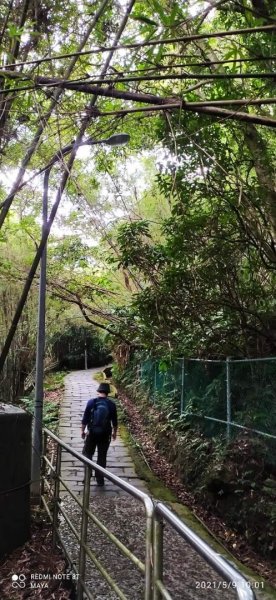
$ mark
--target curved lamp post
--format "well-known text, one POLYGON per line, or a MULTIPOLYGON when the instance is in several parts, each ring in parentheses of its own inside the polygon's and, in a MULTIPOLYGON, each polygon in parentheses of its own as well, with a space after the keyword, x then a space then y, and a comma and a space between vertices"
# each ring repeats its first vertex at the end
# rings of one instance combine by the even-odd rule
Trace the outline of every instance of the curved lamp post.
MULTIPOLYGON (((42 445, 43 409, 43 401, 44 391, 43 387, 44 365, 45 339, 45 317, 46 295, 47 252, 47 243, 41 257, 40 270, 39 293, 38 322, 36 357, 35 396, 33 432, 32 454, 31 493, 33 497, 34 501, 40 502, 41 467, 42 445)), ((49 177, 53 166, 74 148, 74 142, 59 151, 54 155, 51 161, 47 166, 44 174, 43 191, 42 228, 42 237, 47 226, 48 212, 48 193, 49 177)), ((125 133, 112 134, 108 139, 96 140, 90 137, 79 144, 79 147, 86 145, 90 146, 95 145, 103 144, 114 147, 127 144, 131 137, 125 133)))

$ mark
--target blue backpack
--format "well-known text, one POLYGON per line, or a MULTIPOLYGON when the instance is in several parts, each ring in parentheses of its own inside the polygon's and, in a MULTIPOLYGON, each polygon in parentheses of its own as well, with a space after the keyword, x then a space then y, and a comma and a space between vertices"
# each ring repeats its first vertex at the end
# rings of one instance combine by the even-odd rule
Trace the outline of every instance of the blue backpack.
POLYGON ((110 412, 108 403, 107 399, 103 398, 95 398, 93 407, 91 411, 91 414, 89 426, 89 433, 96 435, 102 435, 110 433, 111 429, 111 425, 110 412))

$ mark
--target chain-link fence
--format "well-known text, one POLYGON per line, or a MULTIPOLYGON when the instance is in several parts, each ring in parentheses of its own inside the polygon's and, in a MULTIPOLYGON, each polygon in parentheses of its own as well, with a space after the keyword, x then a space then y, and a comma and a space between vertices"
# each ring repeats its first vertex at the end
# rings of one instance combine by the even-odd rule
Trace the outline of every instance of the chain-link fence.
POLYGON ((235 360, 229 359, 219 361, 181 358, 174 361, 169 365, 161 361, 148 358, 139 363, 139 378, 142 386, 146 388, 153 402, 157 402, 162 405, 162 401, 171 398, 175 410, 181 415, 192 416, 199 419, 206 434, 213 436, 221 434, 226 435, 228 440, 240 431, 248 431, 260 436, 270 442, 276 451, 276 358, 235 360))

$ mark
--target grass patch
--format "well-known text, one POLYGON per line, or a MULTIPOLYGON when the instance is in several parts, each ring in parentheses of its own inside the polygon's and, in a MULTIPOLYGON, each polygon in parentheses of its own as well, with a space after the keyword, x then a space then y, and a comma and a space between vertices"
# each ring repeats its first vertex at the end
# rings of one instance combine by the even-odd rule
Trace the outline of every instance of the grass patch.
MULTIPOLYGON (((56 432, 58 423, 59 415, 59 406, 57 402, 52 402, 45 399, 43 406, 43 427, 48 427, 51 431, 56 432)), ((27 412, 33 416, 34 414, 34 405, 35 403, 33 395, 28 397, 20 398, 21 407, 27 412)))
POLYGON ((50 372, 45 375, 44 383, 44 387, 45 391, 51 391, 59 389, 63 387, 64 383, 64 377, 67 375, 67 371, 58 371, 54 372, 50 372))
MULTIPOLYGON (((62 371, 46 373, 44 383, 45 395, 43 405, 43 426, 48 428, 55 433, 57 433, 59 416, 59 403, 62 392, 58 392, 64 387, 64 378, 67 373, 68 372, 62 371)), ((29 396, 21 398, 20 401, 21 407, 33 416, 34 415, 35 395, 34 389, 29 396)))

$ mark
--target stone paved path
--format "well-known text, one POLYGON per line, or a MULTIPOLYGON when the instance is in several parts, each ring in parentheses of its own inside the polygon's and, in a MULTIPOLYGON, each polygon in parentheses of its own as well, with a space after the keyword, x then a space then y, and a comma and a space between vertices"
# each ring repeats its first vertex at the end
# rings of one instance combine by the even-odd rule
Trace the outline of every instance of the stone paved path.
MULTIPOLYGON (((81 420, 87 401, 97 395, 96 391, 99 384, 93 377, 93 373, 99 372, 99 368, 82 371, 76 371, 71 373, 65 377, 65 391, 60 413, 59 437, 66 443, 81 453, 83 446, 83 441, 81 437, 81 420)), ((118 434, 116 441, 112 441, 108 451, 107 462, 107 470, 146 492, 148 492, 142 480, 137 477, 133 463, 124 444, 118 434)), ((70 488, 76 493, 82 493, 83 489, 83 469, 79 461, 67 452, 63 452, 62 457, 61 476, 70 488)), ((94 477, 91 481, 91 491, 92 495, 125 495, 123 490, 106 479, 104 488, 97 487, 94 477)), ((94 459, 95 461, 97 456, 95 452, 94 459)))

